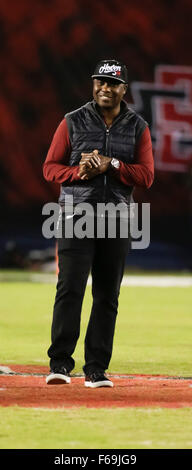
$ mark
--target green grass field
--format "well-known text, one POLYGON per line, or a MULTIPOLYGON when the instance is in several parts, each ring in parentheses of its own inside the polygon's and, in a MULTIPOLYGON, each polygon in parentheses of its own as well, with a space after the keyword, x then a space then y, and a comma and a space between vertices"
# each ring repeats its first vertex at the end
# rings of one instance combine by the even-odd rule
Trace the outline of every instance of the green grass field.
POLYGON ((55 411, 48 409, 29 409, 17 407, 1 408, 1 422, 3 422, 3 428, 0 434, 0 448, 27 449, 117 449, 192 449, 192 436, 191 432, 192 412, 192 408, 176 409, 153 408, 93 409, 88 409, 83 407, 77 408, 64 409, 55 411))
MULTIPOLYGON (((0 448, 61 448, 65 449, 130 448, 188 448, 192 448, 192 408, 173 409, 153 408, 97 409, 75 408, 58 410, 28 409, 18 407, 0 408, 0 419, 4 424, 0 434, 0 448)), ((192 376, 191 343, 192 317, 191 312, 192 288, 122 287, 121 290, 113 353, 109 373, 144 374, 160 374, 184 376, 192 376)), ((55 286, 50 284, 23 282, 3 282, 0 287, 1 301, 0 320, 1 324, 0 341, 0 360, 2 365, 19 364, 27 364, 48 365, 47 351, 50 341, 50 333, 55 286)), ((81 335, 74 356, 76 363, 74 373, 81 372, 84 361, 83 341, 91 307, 91 288, 87 287, 83 306, 81 335)))

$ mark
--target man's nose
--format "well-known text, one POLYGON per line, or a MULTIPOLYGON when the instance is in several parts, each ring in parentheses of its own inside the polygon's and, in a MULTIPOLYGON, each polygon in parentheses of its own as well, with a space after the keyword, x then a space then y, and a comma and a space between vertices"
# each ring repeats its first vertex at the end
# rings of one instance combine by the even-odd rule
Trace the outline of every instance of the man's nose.
POLYGON ((102 89, 106 90, 111 88, 109 83, 108 82, 104 82, 102 85, 102 89))

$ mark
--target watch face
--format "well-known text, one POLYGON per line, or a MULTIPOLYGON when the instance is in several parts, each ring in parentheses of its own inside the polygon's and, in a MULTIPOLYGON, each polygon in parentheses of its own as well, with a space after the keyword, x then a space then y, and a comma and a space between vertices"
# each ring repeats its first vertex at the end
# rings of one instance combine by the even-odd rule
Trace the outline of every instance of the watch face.
POLYGON ((118 160, 114 158, 111 160, 111 162, 112 166, 116 168, 119 168, 119 164, 120 165, 118 160))

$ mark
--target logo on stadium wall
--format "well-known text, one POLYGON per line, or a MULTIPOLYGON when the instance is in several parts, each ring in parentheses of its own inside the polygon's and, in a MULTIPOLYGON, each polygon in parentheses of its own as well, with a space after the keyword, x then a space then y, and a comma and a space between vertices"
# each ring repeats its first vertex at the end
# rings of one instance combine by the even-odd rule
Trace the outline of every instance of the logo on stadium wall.
POLYGON ((152 138, 155 163, 155 167, 160 170, 180 172, 187 172, 192 165, 192 67, 176 66, 165 66, 161 65, 156 67, 155 72, 155 79, 154 83, 137 82, 132 83, 131 88, 134 104, 134 109, 149 123, 152 138))

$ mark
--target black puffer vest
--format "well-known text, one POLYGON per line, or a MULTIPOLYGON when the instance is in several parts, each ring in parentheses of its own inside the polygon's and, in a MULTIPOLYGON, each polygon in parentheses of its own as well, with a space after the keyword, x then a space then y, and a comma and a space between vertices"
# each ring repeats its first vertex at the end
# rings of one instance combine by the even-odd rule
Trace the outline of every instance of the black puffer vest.
MULTIPOLYGON (((65 116, 67 123, 70 139, 72 149, 69 162, 70 166, 78 165, 81 158, 81 152, 91 152, 95 149, 98 149, 100 154, 118 159, 125 163, 134 163, 134 154, 135 146, 147 124, 144 120, 129 107, 125 101, 121 101, 121 111, 109 129, 107 127, 98 111, 98 107, 95 101, 92 101, 65 116)), ((65 202, 65 196, 73 196, 73 203, 88 202, 94 205, 98 202, 103 202, 105 203, 112 202, 116 204, 123 202, 129 204, 133 186, 126 186, 113 176, 113 170, 109 169, 105 174, 101 174, 90 180, 84 181, 78 181, 75 183, 62 183, 59 202, 62 206, 65 202)))

